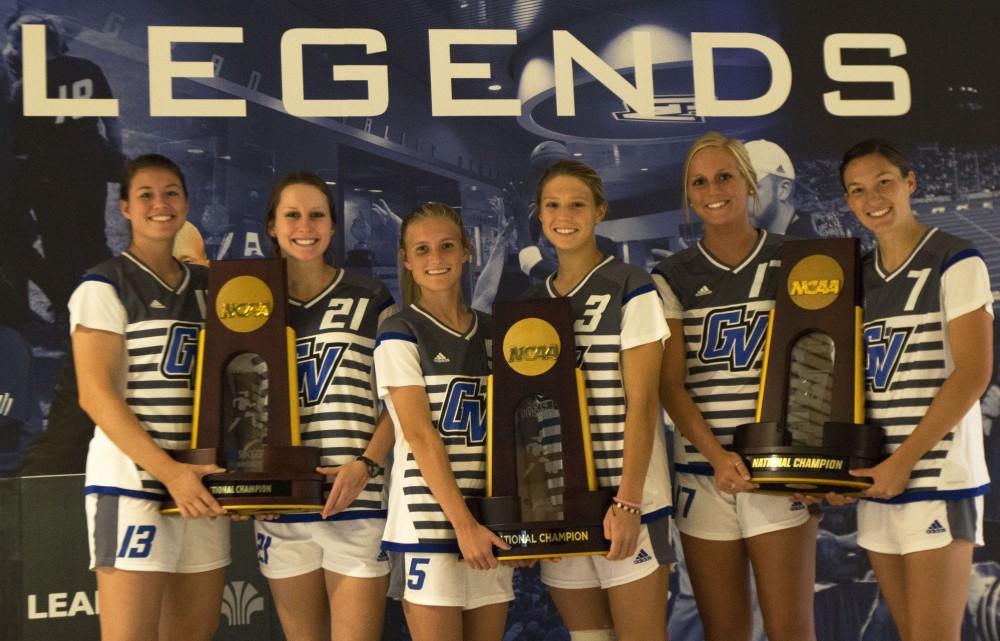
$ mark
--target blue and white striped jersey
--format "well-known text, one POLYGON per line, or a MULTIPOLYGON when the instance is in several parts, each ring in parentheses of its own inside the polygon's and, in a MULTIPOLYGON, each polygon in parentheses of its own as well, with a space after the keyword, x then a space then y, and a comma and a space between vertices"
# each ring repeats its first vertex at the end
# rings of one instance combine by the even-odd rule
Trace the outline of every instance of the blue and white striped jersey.
POLYGON ((394 461, 390 484, 389 512, 383 543, 385 549, 397 551, 459 552, 454 530, 429 489, 400 426, 399 416, 388 392, 393 387, 420 386, 425 388, 430 404, 431 419, 444 445, 455 480, 465 497, 483 496, 485 491, 486 399, 487 378, 490 373, 493 323, 490 316, 474 310, 471 327, 463 333, 448 327, 414 304, 385 321, 379 329, 375 358, 379 395, 385 400, 395 427, 394 461))
MULTIPOLYGON (((663 314, 667 319, 679 319, 683 326, 687 373, 685 385, 696 406, 722 446, 729 446, 738 425, 754 422, 769 315, 774 306, 780 261, 777 256, 784 238, 760 230, 756 246, 738 266, 728 266, 713 256, 701 242, 661 261, 653 270, 653 277, 664 301, 663 314)), ((683 435, 680 430, 675 430, 675 469, 680 472, 712 475, 712 469, 707 460, 683 435)))
MULTIPOLYGON (((379 324, 397 311, 392 296, 380 281, 340 269, 327 288, 308 301, 289 300, 289 322, 295 331, 301 436, 301 445, 319 448, 322 466, 339 466, 353 461, 365 451, 374 431, 378 413, 374 363, 375 338, 379 324)), ((386 518, 383 494, 384 475, 370 480, 354 502, 345 510, 330 519, 386 518)), ((320 520, 319 513, 284 515, 278 521, 320 520)))
MULTIPOLYGON (((877 248, 863 258, 864 294, 864 337, 866 353, 866 419, 869 424, 881 426, 886 430, 886 454, 893 452, 917 426, 953 368, 950 341, 962 339, 950 335, 948 325, 951 320, 978 309, 985 309, 992 315, 992 297, 986 265, 980 253, 962 240, 932 227, 928 230, 906 261, 891 273, 883 269, 877 248)), ((914 466, 905 492, 889 502, 900 503, 929 499, 954 499, 982 494, 989 490, 989 478, 985 462, 980 405, 977 401, 947 435, 914 466)))
MULTIPOLYGON (((126 252, 89 270, 69 301, 71 333, 79 325, 122 335, 126 373, 121 385, 122 394, 143 427, 160 447, 166 450, 180 450, 189 448, 193 405, 193 389, 199 331, 203 325, 207 272, 203 267, 181 264, 184 274, 179 285, 173 289, 136 258, 126 252)), ((86 492, 115 494, 162 501, 164 486, 125 455, 98 426, 91 442, 87 461, 86 492)))
MULTIPOLYGON (((640 269, 609 256, 599 264, 568 293, 572 309, 578 366, 584 374, 593 453, 598 483, 601 488, 617 488, 621 481, 627 403, 622 372, 621 353, 630 348, 666 339, 669 331, 663 318, 661 302, 649 275, 640 269)), ((642 499, 643 520, 648 521, 670 513, 671 494, 663 429, 658 421, 642 499)), ((554 273, 546 279, 540 295, 555 298, 564 295, 554 290, 554 273)), ((549 438, 543 421, 543 443, 551 446, 554 442, 549 438)))

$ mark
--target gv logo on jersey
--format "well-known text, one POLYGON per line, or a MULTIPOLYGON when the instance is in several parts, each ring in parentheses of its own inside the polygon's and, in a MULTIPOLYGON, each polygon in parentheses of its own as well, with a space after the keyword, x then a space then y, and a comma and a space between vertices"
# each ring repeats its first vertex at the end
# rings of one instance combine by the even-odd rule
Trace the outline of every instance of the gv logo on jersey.
POLYGON ((342 357, 347 348, 346 344, 332 343, 323 343, 318 350, 315 337, 297 341, 296 346, 297 367, 300 401, 303 407, 312 407, 322 402, 342 357))
POLYGON ((699 359, 706 363, 727 362, 731 371, 746 371, 753 366, 764 342, 768 321, 768 313, 763 311, 750 312, 741 306, 710 312, 705 318, 703 325, 703 339, 699 354, 699 359))
POLYGON ((194 379, 193 375, 198 349, 198 336, 200 328, 197 324, 174 323, 168 331, 168 340, 160 364, 160 372, 166 379, 187 379, 192 390, 194 386, 194 379))
POLYGON ((450 384, 443 403, 439 421, 440 429, 446 436, 465 435, 466 444, 479 444, 485 442, 486 434, 485 390, 480 379, 470 378, 455 378, 450 384))
POLYGON ((866 354, 865 376, 866 382, 872 390, 882 392, 888 390, 891 385, 892 379, 906 346, 911 332, 910 328, 886 328, 884 321, 865 327, 863 336, 865 344, 866 354))

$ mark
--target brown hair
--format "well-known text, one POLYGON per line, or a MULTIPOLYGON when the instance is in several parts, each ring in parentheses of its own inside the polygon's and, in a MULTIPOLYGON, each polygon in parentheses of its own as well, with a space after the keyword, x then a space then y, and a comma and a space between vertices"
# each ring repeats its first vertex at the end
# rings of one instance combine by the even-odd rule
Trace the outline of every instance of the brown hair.
MULTIPOLYGON (((284 189, 290 186, 300 184, 312 186, 319 190, 326 199, 334 228, 336 228, 336 212, 333 198, 325 181, 319 176, 313 173, 305 171, 297 171, 286 175, 277 182, 272 189, 268 201, 265 216, 265 228, 270 244, 270 256, 275 257, 281 257, 281 252, 277 242, 270 232, 276 217, 276 210, 281 198, 284 189)), ((327 262, 333 264, 332 242, 326 253, 327 262)))
POLYGON ((912 167, 906 155, 892 142, 883 138, 869 138, 854 145, 844 154, 839 168, 841 184, 846 193, 846 184, 844 184, 844 176, 847 165, 855 159, 872 154, 880 155, 893 165, 898 168, 904 178, 912 171, 912 167))
POLYGON ((414 280, 411 271, 404 266, 403 259, 405 252, 405 239, 407 230, 412 222, 430 218, 444 218, 453 222, 460 231, 461 243, 466 250, 471 252, 471 245, 459 213, 449 205, 438 202, 428 202, 413 209, 403 218, 400 230, 398 260, 398 272, 401 292, 405 305, 411 305, 419 301, 420 294, 419 287, 414 280))
POLYGON ((185 198, 189 197, 183 173, 177 164, 165 156, 158 154, 152 153, 139 156, 126 162, 122 170, 122 176, 120 180, 120 200, 127 201, 132 181, 138 172, 147 169, 159 169, 168 171, 174 174, 178 179, 185 198))
POLYGON ((581 180, 589 189, 593 195, 595 206, 599 208, 603 206, 607 210, 607 202, 603 182, 597 172, 592 168, 584 163, 574 160, 560 160, 553 163, 543 174, 536 185, 535 200, 536 207, 540 209, 543 190, 547 183, 558 176, 569 176, 581 180))
POLYGON ((707 148, 716 148, 728 151, 735 161, 739 172, 747 183, 748 193, 754 198, 755 208, 759 209, 757 183, 757 177, 748 153, 740 140, 713 131, 705 134, 698 138, 688 150, 684 165, 683 180, 683 210, 686 218, 690 220, 690 204, 688 190, 688 185, 690 177, 690 167, 693 157, 699 152, 707 148))

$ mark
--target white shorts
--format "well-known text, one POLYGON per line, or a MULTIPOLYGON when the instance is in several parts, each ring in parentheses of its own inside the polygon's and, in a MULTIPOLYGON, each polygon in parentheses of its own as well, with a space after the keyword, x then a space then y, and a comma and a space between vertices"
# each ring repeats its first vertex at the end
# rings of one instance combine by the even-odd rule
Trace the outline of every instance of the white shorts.
POLYGON ((85 500, 91 570, 97 567, 111 567, 124 570, 153 572, 190 573, 209 571, 230 565, 230 521, 225 518, 186 518, 176 515, 164 515, 160 513, 161 504, 157 501, 107 494, 87 494, 85 500))
POLYGON ((386 520, 368 518, 328 521, 317 521, 290 523, 255 521, 254 526, 259 566, 262 574, 269 579, 281 579, 302 575, 320 569, 351 577, 368 578, 384 576, 389 573, 388 555, 379 549, 386 520))
MULTIPOLYGON (((401 561, 401 572, 394 574, 394 580, 403 581, 402 598, 412 604, 432 606, 461 607, 464 611, 514 600, 512 567, 502 565, 490 570, 475 570, 453 553, 436 553, 406 552, 393 556, 401 561)), ((390 594, 399 594, 399 585, 390 588, 390 594)))
POLYGON ((979 496, 956 500, 930 500, 899 504, 889 504, 863 500, 859 501, 857 510, 858 530, 858 544, 863 548, 877 553, 901 555, 943 547, 958 539, 972 541, 976 547, 983 546, 983 496, 979 496))
POLYGON ((642 579, 656 571, 660 566, 672 564, 676 560, 669 540, 669 519, 665 517, 641 525, 636 551, 631 558, 611 561, 599 555, 570 557, 563 558, 557 562, 543 561, 541 565, 541 581, 551 587, 566 589, 581 589, 598 587, 605 589, 630 583, 642 579))
POLYGON ((810 518, 807 506, 798 502, 793 502, 784 496, 742 492, 735 495, 722 492, 716 488, 713 476, 684 473, 677 473, 674 512, 678 528, 684 534, 702 539, 722 541, 738 540, 802 525, 810 518))

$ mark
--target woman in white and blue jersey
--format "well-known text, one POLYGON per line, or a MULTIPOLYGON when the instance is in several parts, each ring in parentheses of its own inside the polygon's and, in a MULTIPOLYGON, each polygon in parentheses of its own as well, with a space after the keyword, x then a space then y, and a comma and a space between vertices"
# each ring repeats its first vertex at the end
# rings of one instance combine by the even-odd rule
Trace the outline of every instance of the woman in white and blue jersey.
POLYGON ((598 486, 617 490, 604 518, 604 533, 611 546, 607 556, 583 556, 542 563, 541 576, 574 640, 633 639, 652 641, 666 638, 666 607, 670 564, 675 560, 669 542, 670 491, 664 435, 658 413, 657 384, 663 341, 669 335, 655 287, 648 273, 605 254, 597 246, 596 227, 605 217, 608 207, 601 179, 593 169, 578 161, 566 160, 555 162, 540 179, 535 192, 542 232, 556 250, 558 270, 546 279, 537 296, 569 298, 574 319, 574 340, 584 377, 592 446, 598 486))
POLYGON ((268 580, 286 639, 294 641, 329 638, 333 641, 375 641, 381 637, 389 568, 386 555, 379 549, 387 511, 383 500, 384 462, 392 445, 392 429, 387 414, 378 412, 373 355, 378 324, 396 310, 390 293, 380 281, 334 267, 329 249, 335 228, 333 200, 323 179, 313 173, 293 172, 277 182, 269 199, 265 223, 273 254, 286 258, 290 323, 296 335, 301 445, 320 449, 320 472, 334 477, 326 503, 321 512, 285 515, 255 522, 259 567, 268 580))
POLYGON ((443 203, 428 203, 411 211, 402 222, 399 254, 401 290, 407 307, 381 325, 374 355, 380 396, 385 400, 396 432, 388 514, 383 549, 402 554, 403 608, 414 641, 499 641, 503 634, 508 602, 513 600, 512 568, 498 563, 492 548, 510 549, 498 536, 477 521, 466 506, 466 498, 485 495, 486 383, 491 368, 492 317, 467 307, 460 288, 464 266, 470 256, 470 245, 458 213, 443 203))
POLYGON ((874 479, 858 507, 858 544, 868 550, 871 563, 902 640, 958 641, 968 592, 973 548, 982 545, 983 495, 990 487, 985 461, 979 399, 989 383, 992 368, 993 302, 986 265, 981 254, 966 242, 921 222, 910 207, 910 197, 916 188, 916 177, 904 155, 888 141, 869 138, 846 151, 839 170, 847 204, 863 226, 875 235, 877 247, 863 259, 864 295, 864 337, 866 352, 866 421, 886 430, 885 460, 870 469, 851 470, 853 474, 874 479))
POLYGON ((673 335, 666 345, 661 378, 661 399, 675 426, 676 518, 691 583, 707 640, 749 641, 753 631, 751 576, 754 580, 766 634, 771 641, 808 641, 815 638, 813 619, 816 523, 802 502, 751 492, 756 489, 741 457, 730 449, 736 427, 754 421, 768 321, 776 297, 781 237, 751 226, 749 198, 756 200, 757 179, 745 148, 739 141, 712 131, 699 138, 688 151, 684 173, 685 208, 693 209, 705 228, 702 240, 664 260, 652 270, 664 301, 663 312, 673 335))
POLYGON ((100 621, 103 639, 211 639, 218 625, 225 569, 229 562, 229 520, 195 517, 215 517, 226 514, 200 481, 204 474, 223 471, 214 465, 190 465, 176 462, 168 452, 189 448, 198 335, 204 319, 206 272, 203 267, 181 263, 172 257, 173 241, 187 218, 188 202, 185 180, 176 163, 152 153, 128 162, 121 184, 120 210, 131 226, 131 240, 126 252, 89 270, 69 301, 70 325, 81 406, 97 425, 88 453, 85 494, 91 564, 101 596, 100 621), (176 502, 181 516, 163 516, 159 509, 167 491, 176 502))

